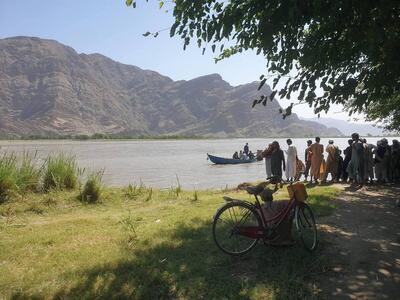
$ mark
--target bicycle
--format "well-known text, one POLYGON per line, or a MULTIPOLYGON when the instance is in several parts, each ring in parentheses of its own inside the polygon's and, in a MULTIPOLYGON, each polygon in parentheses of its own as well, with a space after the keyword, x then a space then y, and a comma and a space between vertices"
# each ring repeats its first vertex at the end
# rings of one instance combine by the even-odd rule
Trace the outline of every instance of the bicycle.
MULTIPOLYGON (((306 196, 304 184, 298 183, 290 183, 288 190, 293 190, 288 205, 272 218, 268 219, 265 216, 258 196, 264 191, 265 187, 259 185, 246 188, 247 192, 255 197, 255 203, 244 200, 236 199, 224 196, 223 198, 227 202, 223 207, 219 208, 213 218, 213 224, 212 228, 214 241, 219 248, 224 252, 231 255, 242 255, 248 252, 255 247, 261 238, 265 244, 272 244, 274 240, 279 239, 279 233, 277 229, 288 216, 294 226, 300 241, 307 250, 311 252, 315 250, 318 244, 317 229, 314 215, 310 207, 296 195, 295 186, 303 189, 306 196)), ((271 183, 277 184, 271 180, 267 184, 271 183)), ((273 177, 269 179, 277 179, 273 177)))

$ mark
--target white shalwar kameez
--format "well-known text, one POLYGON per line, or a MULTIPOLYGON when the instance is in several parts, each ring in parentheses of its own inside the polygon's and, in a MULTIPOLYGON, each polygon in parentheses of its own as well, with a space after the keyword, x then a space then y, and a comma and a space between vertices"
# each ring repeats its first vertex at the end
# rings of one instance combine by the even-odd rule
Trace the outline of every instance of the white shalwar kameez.
POLYGON ((296 174, 296 162, 297 150, 295 146, 291 145, 287 148, 289 149, 286 151, 287 156, 286 169, 286 170, 285 174, 287 179, 291 178, 295 178, 296 174))

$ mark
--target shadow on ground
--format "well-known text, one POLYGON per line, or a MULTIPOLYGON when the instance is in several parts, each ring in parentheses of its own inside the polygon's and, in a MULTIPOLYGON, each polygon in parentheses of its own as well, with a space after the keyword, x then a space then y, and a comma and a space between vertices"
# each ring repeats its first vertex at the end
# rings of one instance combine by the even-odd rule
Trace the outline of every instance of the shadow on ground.
POLYGON ((400 196, 400 187, 391 185, 373 186, 346 186, 340 198, 335 201, 337 208, 331 216, 320 219, 320 226, 325 235, 328 244, 325 253, 331 257, 333 262, 329 271, 322 276, 320 281, 323 294, 330 299, 397 299, 400 293, 400 208, 396 206, 396 201, 400 196))
MULTIPOLYGON (((260 244, 250 253, 242 257, 231 257, 221 252, 214 244, 211 233, 211 222, 202 222, 198 221, 197 226, 181 224, 170 230, 165 230, 159 234, 169 236, 168 241, 151 248, 143 241, 127 254, 126 260, 110 265, 101 266, 84 271, 82 275, 85 279, 71 288, 60 290, 54 298, 63 299, 108 299, 112 298, 125 299, 240 299, 298 299, 311 298, 313 294, 315 275, 321 272, 324 264, 323 257, 318 252, 312 255, 304 250, 299 246, 294 246, 290 248, 270 248, 260 244)), ((15 295, 14 299, 22 298, 26 295, 15 295)))

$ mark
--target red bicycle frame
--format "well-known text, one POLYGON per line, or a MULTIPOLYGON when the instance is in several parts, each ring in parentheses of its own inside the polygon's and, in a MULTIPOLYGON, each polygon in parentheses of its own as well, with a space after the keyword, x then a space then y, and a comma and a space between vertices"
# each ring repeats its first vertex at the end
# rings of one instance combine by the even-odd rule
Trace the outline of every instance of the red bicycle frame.
MULTIPOLYGON (((295 197, 291 198, 289 202, 285 208, 275 216, 270 219, 266 219, 261 205, 257 195, 255 195, 256 200, 256 204, 252 204, 260 213, 261 218, 263 223, 262 227, 256 226, 241 226, 237 227, 235 231, 237 234, 245 236, 251 238, 262 238, 266 237, 266 229, 274 229, 280 225, 281 223, 295 206, 297 205, 298 201, 296 201, 295 197)), ((240 222, 245 218, 248 216, 244 216, 240 222)))

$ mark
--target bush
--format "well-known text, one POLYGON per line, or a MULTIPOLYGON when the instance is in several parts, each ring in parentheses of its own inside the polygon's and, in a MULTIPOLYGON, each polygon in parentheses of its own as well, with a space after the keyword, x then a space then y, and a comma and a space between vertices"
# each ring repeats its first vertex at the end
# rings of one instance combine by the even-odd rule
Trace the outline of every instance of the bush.
POLYGON ((99 172, 92 173, 87 179, 80 195, 81 200, 85 202, 91 203, 95 203, 96 202, 100 199, 102 190, 102 183, 103 171, 99 171, 99 172))
POLYGON ((76 160, 74 156, 70 156, 63 154, 59 154, 55 157, 49 156, 46 160, 45 166, 44 168, 43 187, 45 191, 49 191, 53 189, 57 189, 61 190, 68 189, 73 189, 77 187, 78 181, 78 175, 79 171, 77 165, 76 160))
POLYGON ((0 203, 6 200, 10 193, 18 189, 17 181, 18 183, 18 170, 17 161, 16 157, 14 153, 10 154, 5 153, 0 160, 0 203))

